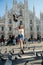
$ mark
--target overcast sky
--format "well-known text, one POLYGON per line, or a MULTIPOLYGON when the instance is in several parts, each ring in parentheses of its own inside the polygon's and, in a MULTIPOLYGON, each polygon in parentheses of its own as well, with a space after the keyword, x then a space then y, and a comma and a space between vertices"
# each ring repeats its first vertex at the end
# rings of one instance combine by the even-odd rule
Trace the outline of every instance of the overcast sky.
MULTIPOLYGON (((33 4, 35 7, 35 9, 37 17, 41 16, 40 15, 40 11, 43 12, 43 0, 28 0, 28 6, 31 11, 33 11, 33 4)), ((0 0, 0 15, 1 17, 5 14, 5 10, 6 0, 0 0)), ((12 0, 7 0, 8 7, 9 11, 12 7, 12 0)), ((17 0, 19 3, 21 1, 22 2, 25 0, 17 0)))

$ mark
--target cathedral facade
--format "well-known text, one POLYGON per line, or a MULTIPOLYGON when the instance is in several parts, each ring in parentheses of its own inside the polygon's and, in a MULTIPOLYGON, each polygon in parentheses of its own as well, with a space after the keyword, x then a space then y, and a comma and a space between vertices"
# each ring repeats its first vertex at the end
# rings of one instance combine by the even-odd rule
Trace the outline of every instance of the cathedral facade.
POLYGON ((40 15, 40 19, 37 18, 35 14, 36 14, 35 11, 35 7, 33 5, 33 12, 29 10, 28 4, 28 0, 24 0, 24 3, 20 3, 22 2, 18 3, 17 0, 13 0, 13 6, 11 10, 9 12, 8 10, 7 3, 6 6, 5 15, 1 18, 0 19, 0 38, 2 35, 7 39, 9 35, 16 35, 17 36, 18 35, 18 31, 14 28, 18 27, 18 26, 22 20, 24 27, 24 34, 25 38, 29 38, 28 39, 32 37, 35 38, 39 37, 38 36, 38 35, 42 37, 40 38, 43 38, 43 14, 41 12, 40 15), (13 19, 13 13, 16 17, 19 16, 18 18, 18 22, 15 22, 13 19))

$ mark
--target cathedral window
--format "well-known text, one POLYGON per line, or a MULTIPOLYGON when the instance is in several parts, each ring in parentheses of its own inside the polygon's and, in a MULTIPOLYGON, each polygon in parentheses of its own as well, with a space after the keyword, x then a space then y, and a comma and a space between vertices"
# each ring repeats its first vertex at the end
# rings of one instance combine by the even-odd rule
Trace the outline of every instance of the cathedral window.
POLYGON ((1 32, 1 28, 0 26, 0 30, 1 32))
POLYGON ((32 24, 32 20, 30 20, 30 24, 32 24))
POLYGON ((10 18, 9 21, 10 25, 12 22, 12 20, 10 18))
POLYGON ((22 17, 22 10, 20 8, 20 14, 22 17))
POLYGON ((37 26, 37 31, 39 31, 39 26, 37 26))
POLYGON ((30 26, 30 30, 32 31, 32 26, 30 26))
POLYGON ((22 23, 24 22, 20 21, 20 25, 24 24, 22 23))
POLYGON ((4 29, 3 25, 1 28, 2 32, 4 29))
POLYGON ((12 29, 12 27, 9 27, 9 31, 13 30, 12 29))

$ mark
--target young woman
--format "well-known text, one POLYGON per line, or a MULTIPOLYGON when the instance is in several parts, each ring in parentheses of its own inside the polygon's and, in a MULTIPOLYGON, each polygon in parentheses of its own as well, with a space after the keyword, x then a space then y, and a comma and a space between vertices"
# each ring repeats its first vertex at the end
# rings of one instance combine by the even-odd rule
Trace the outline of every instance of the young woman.
POLYGON ((19 25, 18 30, 18 39, 20 44, 20 48, 23 55, 24 54, 23 47, 24 35, 24 30, 23 25, 19 25))

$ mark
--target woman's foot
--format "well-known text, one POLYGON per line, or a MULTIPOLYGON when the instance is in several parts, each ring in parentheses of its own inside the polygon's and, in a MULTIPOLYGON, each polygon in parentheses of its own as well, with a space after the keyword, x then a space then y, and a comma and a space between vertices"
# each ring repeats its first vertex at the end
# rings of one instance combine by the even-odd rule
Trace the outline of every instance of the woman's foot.
POLYGON ((25 51, 21 50, 22 54, 24 54, 24 52, 25 51))
POLYGON ((22 55, 18 54, 19 57, 22 57, 20 56, 22 55))

